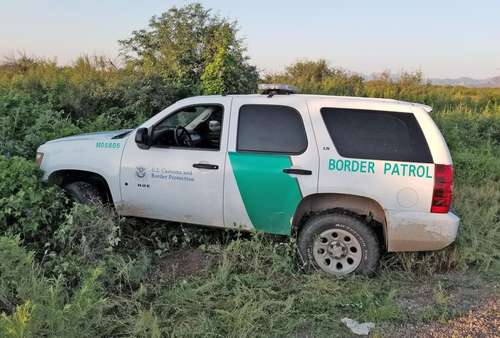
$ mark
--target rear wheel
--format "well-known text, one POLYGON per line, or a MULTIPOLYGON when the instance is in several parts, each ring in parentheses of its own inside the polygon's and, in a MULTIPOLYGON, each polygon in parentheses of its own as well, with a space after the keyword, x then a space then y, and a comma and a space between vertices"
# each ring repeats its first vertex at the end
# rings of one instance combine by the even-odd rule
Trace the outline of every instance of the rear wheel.
POLYGON ((377 268, 380 255, 380 248, 378 239, 374 231, 363 221, 354 214, 340 213, 327 213, 314 216, 307 221, 299 235, 298 242, 298 246, 300 254, 306 266, 310 268, 320 269, 329 274, 339 276, 353 273, 366 274, 372 274, 377 268))
POLYGON ((68 184, 64 186, 65 191, 66 190, 73 200, 83 204, 102 204, 104 201, 97 187, 90 183, 82 181, 73 182, 68 184))

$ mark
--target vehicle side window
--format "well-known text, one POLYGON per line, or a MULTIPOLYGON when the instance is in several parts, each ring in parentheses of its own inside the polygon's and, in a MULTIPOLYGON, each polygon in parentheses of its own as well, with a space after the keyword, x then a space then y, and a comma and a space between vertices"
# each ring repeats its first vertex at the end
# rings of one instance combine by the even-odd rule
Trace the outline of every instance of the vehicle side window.
POLYGON ((223 110, 222 106, 216 105, 197 105, 183 108, 171 114, 153 127, 152 134, 152 146, 157 147, 174 147, 204 149, 219 150, 222 129, 223 115, 223 110))
POLYGON ((426 140, 414 115, 410 113, 336 108, 321 108, 321 114, 331 138, 339 154, 344 157, 385 160, 428 163, 433 162, 426 140))
POLYGON ((307 147, 307 138, 302 119, 298 111, 288 106, 270 105, 243 105, 239 111, 237 146, 237 151, 260 152, 266 152, 290 154, 299 154, 304 152, 307 147))

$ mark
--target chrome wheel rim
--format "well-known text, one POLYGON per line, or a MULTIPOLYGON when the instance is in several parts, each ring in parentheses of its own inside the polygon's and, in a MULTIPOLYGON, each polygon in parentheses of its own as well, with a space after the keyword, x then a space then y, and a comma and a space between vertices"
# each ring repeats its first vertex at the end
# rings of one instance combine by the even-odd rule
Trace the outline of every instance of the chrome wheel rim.
POLYGON ((334 228, 322 232, 315 240, 313 246, 313 255, 316 262, 321 269, 328 273, 338 275, 344 275, 350 273, 356 269, 361 262, 362 256, 361 244, 355 236, 347 230, 334 228))

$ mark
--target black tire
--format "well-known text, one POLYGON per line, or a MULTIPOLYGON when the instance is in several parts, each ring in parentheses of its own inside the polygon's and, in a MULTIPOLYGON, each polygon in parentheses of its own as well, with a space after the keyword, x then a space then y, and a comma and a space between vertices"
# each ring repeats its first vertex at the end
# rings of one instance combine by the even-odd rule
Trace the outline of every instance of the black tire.
MULTIPOLYGON (((355 274, 369 275, 373 274, 377 269, 381 250, 377 235, 361 218, 347 212, 333 212, 315 215, 308 219, 300 231, 298 238, 298 248, 300 256, 306 269, 322 270, 329 274, 339 276, 339 275, 357 273, 355 274), (345 259, 349 259, 348 254, 343 258, 339 256, 331 257, 330 245, 333 247, 335 241, 333 238, 326 244, 319 244, 318 240, 324 241, 329 239, 323 237, 319 238, 321 234, 329 233, 331 230, 331 236, 336 235, 335 229, 344 234, 347 232, 357 240, 356 245, 361 248, 360 253, 355 253, 357 261, 360 264, 352 271, 345 273, 339 272, 335 274, 335 267, 329 268, 329 264, 338 264, 336 259, 345 259), (320 247, 318 251, 317 257, 327 257, 320 267, 313 252, 316 240, 316 248, 320 245, 326 245, 327 252, 320 247)), ((341 255, 349 251, 353 248, 340 248, 341 255)))
POLYGON ((63 187, 74 201, 84 204, 103 204, 103 199, 97 187, 90 183, 82 181, 73 182, 68 184, 63 187))

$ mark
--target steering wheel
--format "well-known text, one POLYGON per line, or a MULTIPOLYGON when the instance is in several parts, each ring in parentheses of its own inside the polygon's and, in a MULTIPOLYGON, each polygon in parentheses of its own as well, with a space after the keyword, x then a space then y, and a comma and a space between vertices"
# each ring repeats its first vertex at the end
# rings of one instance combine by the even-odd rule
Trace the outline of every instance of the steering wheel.
POLYGON ((174 137, 175 141, 178 146, 187 146, 189 147, 193 145, 193 141, 190 134, 189 133, 185 127, 179 126, 175 129, 174 133, 174 137))

